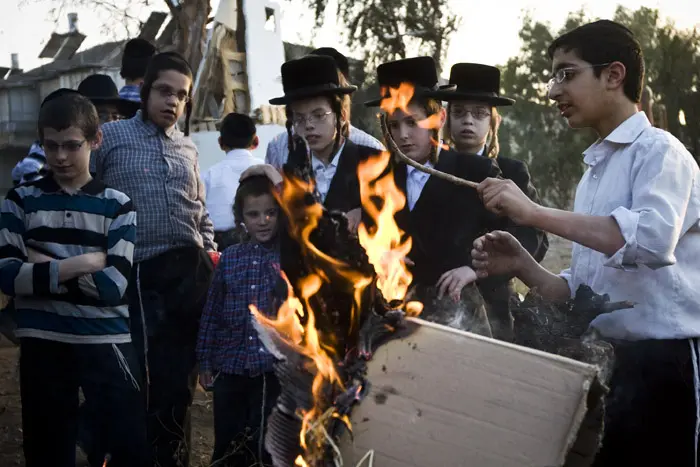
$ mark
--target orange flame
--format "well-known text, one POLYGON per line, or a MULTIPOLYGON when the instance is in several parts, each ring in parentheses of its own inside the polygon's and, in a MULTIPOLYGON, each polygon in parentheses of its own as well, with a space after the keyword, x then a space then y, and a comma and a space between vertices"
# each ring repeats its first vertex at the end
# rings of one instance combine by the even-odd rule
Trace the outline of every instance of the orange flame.
POLYGON ((410 237, 402 241, 403 232, 398 227, 394 219, 395 214, 405 207, 405 197, 395 185, 392 171, 378 179, 388 164, 391 155, 387 152, 383 152, 379 155, 370 158, 359 165, 358 174, 362 204, 376 225, 371 233, 364 224, 359 225, 358 234, 360 243, 367 253, 370 262, 374 267, 378 277, 377 284, 383 295, 388 300, 402 300, 405 296, 413 277, 405 265, 404 260, 412 248, 412 242, 410 237), (382 206, 379 210, 373 201, 372 197, 379 197, 382 201, 382 206))
MULTIPOLYGON (((315 368, 308 368, 314 375, 312 387, 314 405, 309 411, 301 411, 302 425, 299 444, 306 452, 295 459, 295 467, 305 467, 314 462, 315 453, 324 441, 323 436, 318 436, 318 427, 329 413, 326 389, 330 386, 344 390, 343 384, 334 363, 331 341, 335 336, 318 333, 311 298, 318 293, 324 283, 339 279, 354 287, 354 304, 348 312, 351 316, 351 328, 359 325, 359 311, 364 290, 373 282, 374 278, 365 276, 344 262, 321 251, 310 240, 323 213, 322 205, 316 203, 309 205, 304 201, 313 186, 302 180, 285 177, 283 190, 279 198, 280 206, 286 211, 291 236, 297 240, 307 264, 313 269, 312 274, 301 279, 297 285, 300 297, 296 297, 292 286, 285 275, 288 295, 274 319, 265 316, 252 304, 249 308, 255 319, 264 326, 275 330, 295 352, 308 358, 315 368), (313 440, 312 447, 306 444, 313 440)), ((377 286, 387 300, 403 300, 413 278, 403 260, 411 250, 411 237, 401 239, 404 234, 395 223, 394 215, 405 206, 405 197, 394 183, 392 173, 382 176, 389 163, 390 155, 387 151, 360 165, 358 171, 362 204, 377 226, 371 232, 362 224, 359 229, 359 239, 377 273, 377 286), (382 198, 381 210, 374 203, 372 197, 382 198)), ((392 93, 395 105, 406 107, 414 90, 409 84, 392 93)), ((423 309, 420 302, 410 302, 404 305, 406 313, 416 315, 423 309)), ((339 418, 351 429, 350 419, 345 415, 330 413, 331 417, 339 418)))

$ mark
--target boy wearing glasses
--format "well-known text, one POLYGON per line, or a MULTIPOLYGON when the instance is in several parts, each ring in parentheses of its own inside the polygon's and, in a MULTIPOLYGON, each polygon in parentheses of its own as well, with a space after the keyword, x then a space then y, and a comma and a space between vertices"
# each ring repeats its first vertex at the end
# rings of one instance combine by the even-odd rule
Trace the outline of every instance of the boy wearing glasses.
POLYGON ((27 467, 75 466, 75 448, 78 419, 78 388, 96 409, 95 442, 88 459, 91 465, 101 465, 109 454, 114 466, 148 466, 145 415, 140 393, 138 363, 129 332, 129 312, 126 290, 131 269, 136 225, 136 213, 128 196, 92 178, 88 169, 91 149, 97 148, 102 140, 97 111, 89 100, 74 91, 60 90, 46 99, 40 110, 38 129, 50 172, 45 178, 13 188, 2 203, 0 222, 0 288, 4 294, 14 297, 17 324, 16 335, 20 340, 20 386, 23 410, 23 446, 27 467))
POLYGON ((580 27, 556 39, 549 49, 554 74, 548 94, 572 128, 593 128, 600 138, 583 153, 587 169, 578 185, 573 213, 536 205, 509 180, 486 180, 478 187, 486 207, 523 225, 533 226, 574 241, 571 266, 556 276, 538 265, 513 236, 503 232, 492 232, 474 242, 473 263, 480 277, 512 272, 551 301, 565 301, 584 283, 600 294, 609 294, 613 301, 630 300, 636 303, 635 308, 599 315, 590 326, 615 345, 616 360, 606 411, 604 439, 594 466, 649 465, 697 466, 700 383, 698 365, 700 326, 700 265, 700 186, 698 166, 683 145, 672 135, 653 126, 638 108, 644 75, 644 63, 640 44, 628 29, 611 21, 598 21, 580 27))
POLYGON ((162 52, 151 59, 141 89, 142 107, 132 119, 103 124, 102 131, 104 136, 101 148, 93 153, 92 160, 97 178, 129 195, 139 213, 134 258, 135 265, 129 289, 130 308, 132 312, 131 331, 146 378, 149 432, 149 441, 153 447, 153 464, 164 467, 189 464, 190 426, 187 421, 196 383, 196 365, 195 348, 200 316, 214 268, 209 252, 216 254, 213 227, 205 206, 204 185, 200 179, 197 149, 189 135, 189 119, 192 107, 191 98, 193 75, 188 63, 179 54, 162 52), (184 134, 175 124, 184 115, 184 134))
POLYGON ((357 169, 359 162, 379 153, 378 149, 357 144, 350 140, 350 96, 358 88, 347 83, 333 58, 326 55, 310 55, 283 63, 281 70, 285 95, 269 100, 272 105, 286 105, 288 140, 295 134, 305 138, 311 151, 313 176, 317 191, 325 207, 330 210, 337 210, 347 214, 350 231, 356 231, 361 219, 360 209, 361 205, 357 169))

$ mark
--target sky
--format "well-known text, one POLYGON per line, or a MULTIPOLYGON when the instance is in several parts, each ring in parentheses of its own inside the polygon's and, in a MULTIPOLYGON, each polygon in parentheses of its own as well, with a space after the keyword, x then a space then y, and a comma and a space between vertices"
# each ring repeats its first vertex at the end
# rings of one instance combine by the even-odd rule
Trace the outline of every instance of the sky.
MULTIPOLYGON (((458 62, 475 62, 494 65, 503 64, 510 57, 518 53, 520 46, 518 34, 525 12, 529 12, 536 20, 548 22, 557 29, 563 25, 568 12, 584 7, 589 16, 611 18, 618 3, 633 10, 643 6, 659 9, 662 16, 671 19, 680 28, 700 27, 700 1, 695 0, 506 0, 478 1, 474 0, 451 0, 451 8, 462 17, 461 27, 452 37, 443 69, 448 70, 451 65, 458 62), (472 13, 471 8, 478 4, 477 12, 472 13)), ((45 62, 37 56, 53 31, 64 33, 67 29, 67 11, 76 11, 79 17, 78 28, 87 37, 81 49, 87 48, 105 41, 125 37, 124 27, 99 14, 96 8, 70 8, 62 12, 57 22, 51 21, 49 9, 58 0, 2 0, 4 9, 0 19, 0 66, 10 66, 10 53, 18 53, 21 68, 28 70, 45 62)), ((348 50, 338 33, 333 9, 328 8, 323 29, 314 30, 313 14, 302 6, 302 0, 276 0, 282 7, 282 34, 285 41, 317 46, 333 46, 351 56, 358 56, 357 51, 348 50)), ((145 19, 149 13, 147 8, 129 10, 131 14, 145 19)), ((150 0, 150 4, 159 7, 161 0, 150 0)), ((213 7, 218 6, 219 0, 212 0, 213 7)))

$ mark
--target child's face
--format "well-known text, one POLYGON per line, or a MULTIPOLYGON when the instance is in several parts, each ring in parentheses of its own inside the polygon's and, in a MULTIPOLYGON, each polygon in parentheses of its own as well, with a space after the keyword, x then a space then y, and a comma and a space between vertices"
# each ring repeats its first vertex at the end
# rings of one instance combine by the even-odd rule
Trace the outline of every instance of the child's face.
POLYGON ((102 137, 101 131, 99 131, 94 141, 88 141, 85 137, 83 131, 76 127, 70 127, 60 132, 52 128, 43 128, 43 146, 48 163, 57 181, 67 183, 89 174, 89 164, 91 151, 98 148, 101 143, 102 137))
MULTIPOLYGON (((427 116, 426 111, 420 106, 415 104, 411 104, 407 107, 408 113, 398 109, 388 116, 388 127, 392 137, 396 142, 401 152, 410 158, 422 164, 427 162, 430 156, 432 146, 436 144, 432 140, 433 129, 418 126, 420 121, 426 120, 427 116)), ((445 111, 441 108, 439 127, 443 126, 445 118, 445 111)))
POLYGON ((580 128, 595 127, 597 123, 604 115, 609 106, 608 95, 605 84, 605 70, 600 77, 595 77, 593 65, 580 59, 575 51, 564 51, 564 49, 557 49, 553 55, 552 72, 554 77, 558 74, 564 79, 559 84, 555 78, 549 91, 549 98, 554 100, 561 114, 572 128, 580 128))
POLYGON ((154 81, 149 94, 147 105, 148 116, 151 121, 161 128, 166 129, 172 128, 183 114, 189 97, 189 91, 193 81, 186 75, 174 70, 166 70, 160 72, 158 78, 154 81))
POLYGON ((305 138, 308 143, 311 150, 316 154, 327 158, 332 150, 336 135, 336 116, 332 111, 329 99, 324 97, 317 97, 291 103, 292 117, 296 134, 305 138))
POLYGON ((270 193, 257 196, 248 196, 244 198, 243 205, 243 221, 248 232, 252 239, 259 243, 264 243, 273 239, 277 233, 279 208, 274 198, 270 193))
POLYGON ((450 126, 449 131, 456 147, 459 151, 475 152, 479 150, 486 144, 486 140, 489 132, 492 112, 491 107, 487 104, 475 101, 457 101, 450 104, 449 108, 450 118, 450 126))

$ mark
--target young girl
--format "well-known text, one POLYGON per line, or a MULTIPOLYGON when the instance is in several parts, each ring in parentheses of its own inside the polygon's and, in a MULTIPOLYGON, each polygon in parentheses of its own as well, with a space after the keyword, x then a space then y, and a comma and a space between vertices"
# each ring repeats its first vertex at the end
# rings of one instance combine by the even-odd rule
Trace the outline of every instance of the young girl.
POLYGON ((250 241, 231 246, 224 251, 219 261, 201 320, 197 350, 200 369, 200 384, 206 388, 213 388, 215 441, 212 463, 218 466, 230 466, 271 465, 271 460, 263 445, 266 421, 279 393, 279 383, 273 372, 274 357, 266 350, 253 326, 252 317, 248 308, 251 303, 266 315, 275 316, 277 312, 274 290, 280 278, 278 235, 281 223, 279 209, 273 193, 282 178, 272 166, 252 166, 243 173, 234 201, 234 214, 237 224, 242 225, 250 241))
MULTIPOLYGON (((447 306, 444 302, 432 305, 433 298, 449 297, 456 303, 463 297, 463 289, 476 280, 476 275, 470 266, 471 262, 470 254, 472 242, 482 233, 501 226, 500 220, 487 213, 475 189, 458 185, 423 172, 394 158, 392 168, 396 184, 406 197, 406 206, 395 215, 398 226, 412 238, 412 249, 409 256, 412 263, 413 284, 416 295, 427 305, 423 317, 488 335, 492 335, 489 324, 485 318, 483 308, 468 307, 455 315, 464 317, 459 324, 435 315, 447 306)), ((400 151, 416 162, 465 179, 479 182, 488 177, 496 177, 501 174, 497 166, 488 159, 473 155, 464 155, 438 146, 439 132, 447 117, 439 100, 449 98, 451 91, 437 87, 438 80, 434 60, 429 57, 418 57, 381 64, 377 70, 379 85, 385 93, 383 98, 389 97, 389 88, 398 88, 401 83, 409 83, 415 87, 414 95, 407 107, 408 112, 397 110, 386 116, 388 128, 400 151), (418 123, 429 118, 438 122, 436 129, 423 128, 418 123)), ((366 102, 366 106, 379 106, 382 99, 366 102)))
MULTIPOLYGON (((504 178, 511 179, 534 201, 540 203, 536 189, 531 183, 527 165, 520 161, 499 156, 498 131, 501 119, 496 107, 512 105, 515 101, 499 95, 500 85, 500 72, 498 68, 482 64, 468 63, 459 63, 452 67, 450 75, 450 84, 456 86, 456 90, 445 100, 449 101, 447 115, 447 140, 459 152, 465 154, 475 154, 494 159, 501 170, 504 178)), ((509 277, 502 277, 479 281, 479 288, 493 315, 506 325, 496 337, 507 340, 512 338, 512 318, 510 312, 510 302, 513 295, 512 283, 509 277)), ((545 233, 538 229, 511 225, 508 229, 538 262, 543 259, 548 248, 548 241, 545 233)))
POLYGON ((330 210, 338 210, 347 214, 351 230, 356 230, 360 220, 360 209, 361 205, 357 175, 358 162, 378 153, 377 149, 366 146, 357 145, 348 139, 350 124, 350 94, 358 88, 348 85, 333 59, 325 55, 310 55, 302 58, 284 63, 281 69, 282 78, 285 96, 269 100, 272 105, 286 104, 288 137, 291 142, 293 128, 295 133, 306 140, 312 152, 312 162, 313 178, 318 192, 325 207, 330 210))

